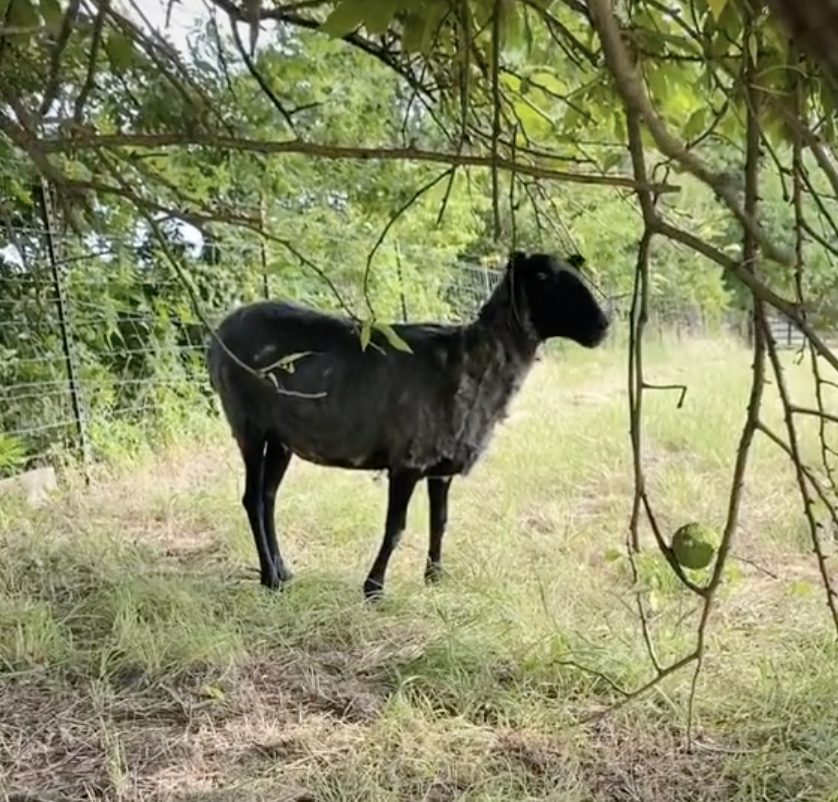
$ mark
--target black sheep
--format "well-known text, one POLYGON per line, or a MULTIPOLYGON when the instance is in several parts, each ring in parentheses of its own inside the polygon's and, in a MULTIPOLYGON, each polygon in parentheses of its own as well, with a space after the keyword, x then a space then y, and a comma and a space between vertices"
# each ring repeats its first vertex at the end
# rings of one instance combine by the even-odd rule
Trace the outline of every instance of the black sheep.
POLYGON ((246 470, 243 502, 258 550, 262 585, 275 589, 291 577, 278 548, 274 519, 276 493, 293 455, 319 465, 388 473, 388 504, 383 542, 363 587, 368 600, 382 591, 388 561, 405 527, 408 504, 418 481, 427 478, 430 512, 430 535, 425 580, 434 583, 441 575, 441 548, 446 526, 450 485, 454 476, 467 474, 486 448, 496 424, 505 417, 507 406, 532 366, 541 342, 561 336, 591 349, 602 343, 610 323, 594 295, 572 265, 581 265, 581 256, 564 262, 548 254, 512 253, 503 278, 472 322, 462 325, 428 324, 393 324, 392 329, 412 349, 410 353, 395 347, 383 336, 361 348, 359 324, 347 318, 322 313, 285 301, 261 301, 236 309, 223 320, 208 348, 209 376, 240 449, 246 470), (292 370, 280 364, 297 354, 292 370))

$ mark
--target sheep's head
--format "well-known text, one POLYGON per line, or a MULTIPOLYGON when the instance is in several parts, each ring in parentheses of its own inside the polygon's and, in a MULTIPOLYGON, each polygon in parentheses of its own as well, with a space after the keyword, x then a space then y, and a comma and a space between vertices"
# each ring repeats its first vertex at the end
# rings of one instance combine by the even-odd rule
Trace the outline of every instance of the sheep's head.
POLYGON ((525 302, 526 313, 533 330, 540 340, 561 337, 572 340, 587 348, 594 348, 604 340, 609 327, 609 319, 587 283, 577 270, 584 264, 584 258, 575 255, 563 260, 549 254, 516 252, 511 255, 507 268, 514 287, 514 295, 525 302))

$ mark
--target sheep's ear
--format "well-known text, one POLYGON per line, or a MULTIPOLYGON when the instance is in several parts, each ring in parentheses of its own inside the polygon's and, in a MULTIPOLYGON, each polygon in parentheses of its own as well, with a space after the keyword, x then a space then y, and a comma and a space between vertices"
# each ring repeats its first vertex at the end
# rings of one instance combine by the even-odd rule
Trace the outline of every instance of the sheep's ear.
POLYGON ((581 269, 585 265, 586 261, 584 257, 580 254, 572 254, 567 258, 567 262, 576 269, 581 269))
POLYGON ((515 250, 510 253, 506 269, 511 270, 523 264, 527 260, 527 255, 523 251, 515 250))

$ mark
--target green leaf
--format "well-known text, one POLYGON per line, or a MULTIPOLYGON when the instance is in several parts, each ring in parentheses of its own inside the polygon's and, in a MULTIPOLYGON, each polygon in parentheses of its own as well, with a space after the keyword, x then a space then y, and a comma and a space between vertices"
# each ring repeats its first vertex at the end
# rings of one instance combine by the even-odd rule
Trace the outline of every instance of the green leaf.
POLYGON ((504 35, 503 44, 508 47, 514 49, 527 49, 528 43, 526 17, 518 4, 508 4, 512 7, 508 9, 508 15, 503 28, 504 35))
POLYGON ((362 323, 360 335, 361 349, 364 352, 370 343, 372 331, 372 324, 369 319, 365 319, 362 323))
POLYGON ((18 202, 25 206, 29 207, 33 206, 33 202, 31 190, 28 186, 24 186, 20 181, 12 179, 7 184, 7 188, 18 202))
POLYGON ((612 129, 616 142, 626 142, 627 136, 624 113, 617 111, 613 117, 613 125, 612 129))
POLYGON ((603 172, 607 172, 612 169, 619 166, 622 162, 625 154, 621 149, 615 148, 606 152, 602 160, 602 166, 603 172))
MULTIPOLYGON (((525 132, 531 137, 536 136, 538 132, 544 133, 551 128, 550 123, 534 102, 530 101, 515 103, 515 108, 516 114, 525 132)), ((568 114, 565 114, 565 126, 567 118, 568 114)))
POLYGON ((707 0, 709 9, 711 13, 718 22, 727 4, 728 0, 707 0))
POLYGON ((623 552, 619 549, 612 547, 609 548, 604 551, 604 558, 607 562, 612 563, 621 560, 623 556, 623 552))
POLYGON ((14 0, 8 8, 7 15, 7 23, 10 28, 33 29, 19 35, 30 35, 35 33, 36 29, 40 27, 41 19, 38 11, 30 0, 14 0))
POLYGON ((132 65, 134 58, 133 44, 130 38, 119 32, 112 31, 107 34, 103 41, 104 48, 114 70, 119 73, 127 70, 132 65))
POLYGON ((660 102, 666 99, 668 92, 668 73, 663 69, 650 68, 647 73, 647 84, 653 96, 660 102))
MULTIPOLYGON (((420 52, 426 55, 430 53, 441 24, 449 9, 447 3, 438 0, 420 9, 413 8, 409 11, 404 22, 404 29, 401 39, 402 46, 406 52, 420 52)), ((396 12, 406 5, 403 1, 396 4, 396 12)), ((364 26, 370 31, 369 21, 367 21, 364 26)))
POLYGON ((408 53, 424 51, 426 44, 425 40, 426 30, 426 22, 425 17, 412 13, 407 16, 404 23, 404 27, 401 39, 401 47, 408 53))
POLYGON ((748 37, 748 47, 751 63, 755 65, 758 63, 759 57, 759 43, 758 38, 754 33, 748 37))
POLYGON ((373 34, 382 34, 387 30, 396 12, 400 10, 403 5, 402 0, 375 0, 375 2, 366 2, 365 7, 364 26, 368 33, 373 34))
POLYGON ((684 127, 684 137, 688 140, 696 139, 705 129, 705 118, 707 114, 707 109, 701 108, 695 111, 688 119, 684 127))
MULTIPOLYGON (((714 34, 710 45, 709 52, 713 58, 717 59, 728 53, 731 43, 723 34, 716 30, 714 34)), ((712 81, 710 85, 712 86, 712 81)))
POLYGON ((52 36, 58 36, 62 28, 64 20, 64 13, 58 0, 40 0, 40 10, 46 26, 52 36))
POLYGON ((321 31, 335 38, 341 38, 351 33, 362 24, 368 14, 369 0, 341 0, 319 27, 321 31))
POLYGON ((408 353, 413 353, 411 348, 408 343, 403 340, 392 327, 391 325, 383 323, 376 323, 374 325, 376 329, 382 332, 392 347, 400 351, 408 353))
POLYGON ((553 72, 545 69, 538 69, 533 71, 530 75, 531 80, 540 87, 542 87, 547 93, 561 97, 567 96, 567 84, 562 79, 553 72))

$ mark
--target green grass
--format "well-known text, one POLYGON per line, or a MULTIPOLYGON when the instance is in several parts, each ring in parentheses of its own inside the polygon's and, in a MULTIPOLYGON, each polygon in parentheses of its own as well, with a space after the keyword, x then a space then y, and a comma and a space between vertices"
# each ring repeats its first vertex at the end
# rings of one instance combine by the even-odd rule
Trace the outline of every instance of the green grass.
MULTIPOLYGON (((692 669, 671 675, 652 691, 609 713, 622 688, 632 690, 655 676, 640 633, 631 576, 623 554, 632 489, 623 353, 612 347, 591 353, 570 347, 539 364, 474 475, 454 483, 445 560, 451 579, 434 589, 421 583, 428 524, 425 493, 415 496, 407 533, 391 564, 384 603, 372 610, 361 599, 360 586, 379 543, 386 492, 371 476, 294 464, 279 499, 281 544, 297 578, 283 594, 266 594, 255 581, 256 556, 240 503, 242 470, 225 425, 190 459, 185 447, 71 489, 37 511, 5 501, 0 517, 0 796, 28 793, 51 799, 344 801, 645 800, 838 800, 838 650, 790 468, 777 448, 760 439, 744 493, 741 525, 708 635, 708 653, 695 690, 693 750, 684 748, 692 669)), ((750 355, 733 341, 655 342, 648 347, 649 381, 690 385, 685 407, 676 409, 676 392, 649 392, 645 417, 645 466, 656 513, 668 532, 689 519, 723 524, 738 433, 748 398, 750 355)), ((684 655, 694 643, 699 601, 682 588, 644 531, 646 550, 638 561, 657 651, 663 663, 684 655)), ((789 382, 801 399, 808 393, 806 368, 789 361, 789 382)), ((766 419, 781 425, 773 386, 766 419)))

